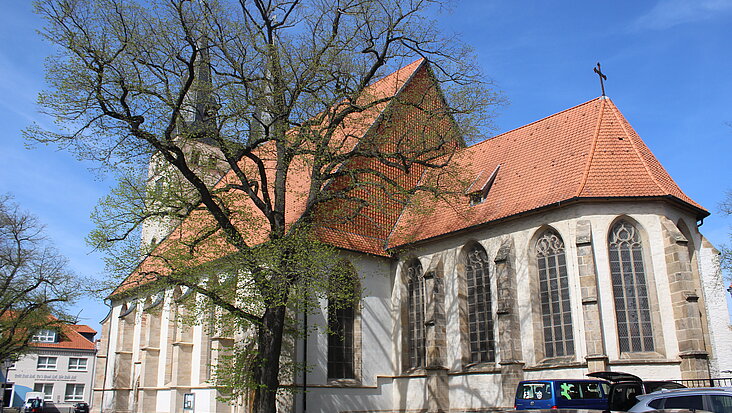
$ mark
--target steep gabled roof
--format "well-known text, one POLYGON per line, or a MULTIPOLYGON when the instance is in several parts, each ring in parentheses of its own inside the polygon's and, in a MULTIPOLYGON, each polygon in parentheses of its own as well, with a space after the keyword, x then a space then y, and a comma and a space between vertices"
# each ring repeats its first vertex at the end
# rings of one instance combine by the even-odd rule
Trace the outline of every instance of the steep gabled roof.
POLYGON ((500 166, 492 186, 482 203, 471 206, 467 198, 456 197, 451 200, 435 203, 427 214, 414 212, 408 207, 388 243, 390 248, 451 233, 460 230, 566 202, 587 199, 669 198, 688 206, 701 218, 709 213, 682 192, 609 98, 597 98, 469 147, 460 152, 454 161, 474 180, 500 166))
MULTIPOLYGON (((363 106, 373 105, 368 109, 348 115, 330 140, 343 151, 349 151, 378 123, 383 112, 389 108, 392 102, 390 98, 396 96, 420 69, 425 70, 426 60, 420 58, 366 87, 358 101, 363 106)), ((307 195, 311 181, 306 159, 294 159, 292 167, 288 170, 287 185, 287 195, 288 203, 284 221, 288 224, 295 222, 300 217, 306 206, 307 195)), ((377 240, 353 232, 331 237, 332 229, 321 229, 321 236, 325 242, 329 242, 338 247, 377 254, 386 255, 384 247, 386 235, 392 230, 395 219, 383 230, 384 236, 377 240)), ((166 273, 166 268, 158 260, 147 257, 138 267, 111 295, 114 295, 154 280, 154 273, 166 273)), ((241 197, 237 202, 244 204, 241 209, 255 211, 254 217, 245 217, 249 227, 246 231, 250 246, 267 241, 267 223, 249 198, 241 197)), ((194 232, 201 222, 207 222, 203 211, 194 211, 161 242, 161 246, 177 242, 187 233, 194 232)), ((223 245, 211 256, 200 256, 201 262, 216 259, 225 254, 234 252, 233 247, 223 245)), ((220 188, 238 181, 235 173, 229 170, 215 187, 220 188)), ((259 155, 267 166, 267 172, 273 174, 275 160, 264 150, 259 155)), ((247 159, 243 159, 239 165, 242 170, 246 168, 247 159)), ((268 176, 269 181, 274 183, 274 176, 268 176)), ((287 133, 298 133, 293 129, 287 133)))

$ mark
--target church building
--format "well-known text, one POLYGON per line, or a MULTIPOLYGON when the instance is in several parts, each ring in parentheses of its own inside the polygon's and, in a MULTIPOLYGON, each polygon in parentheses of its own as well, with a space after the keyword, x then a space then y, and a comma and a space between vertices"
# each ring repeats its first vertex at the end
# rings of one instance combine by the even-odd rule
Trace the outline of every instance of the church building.
MULTIPOLYGON (((281 411, 304 412, 459 412, 512 406, 518 381, 527 379, 582 378, 591 371, 623 371, 648 380, 706 379, 732 369, 732 337, 717 252, 699 230, 709 212, 682 192, 609 97, 600 97, 459 150, 450 161, 470 182, 456 202, 413 203, 394 214, 371 211, 373 220, 323 224, 319 231, 322 240, 336 247, 355 269, 362 297, 357 306, 330 312, 324 300, 319 313, 306 318, 308 337, 295 341, 293 358, 308 363, 307 371, 294 373, 289 386, 295 389, 281 411), (326 334, 324 326, 339 325, 339 334, 326 334)), ((247 405, 233 406, 219 400, 211 378, 218 359, 235 338, 218 336, 203 325, 181 324, 177 300, 190 292, 183 288, 173 288, 151 295, 113 294, 97 355, 93 408, 96 412, 245 412, 247 405)), ((423 87, 432 80, 427 62, 419 60, 374 83, 370 88, 398 94, 423 87)), ((409 116, 391 116, 388 127, 409 132, 409 116)), ((376 133, 386 127, 376 115, 359 133, 376 133)))

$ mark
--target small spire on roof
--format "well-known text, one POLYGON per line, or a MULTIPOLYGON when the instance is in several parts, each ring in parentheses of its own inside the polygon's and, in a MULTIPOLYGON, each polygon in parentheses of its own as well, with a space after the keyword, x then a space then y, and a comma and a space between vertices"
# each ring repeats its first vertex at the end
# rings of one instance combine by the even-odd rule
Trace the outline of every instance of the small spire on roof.
POLYGON ((595 73, 599 76, 601 85, 602 95, 604 97, 606 96, 604 86, 604 81, 608 79, 606 75, 602 73, 600 64, 598 61, 597 64, 595 68, 593 69, 595 73))

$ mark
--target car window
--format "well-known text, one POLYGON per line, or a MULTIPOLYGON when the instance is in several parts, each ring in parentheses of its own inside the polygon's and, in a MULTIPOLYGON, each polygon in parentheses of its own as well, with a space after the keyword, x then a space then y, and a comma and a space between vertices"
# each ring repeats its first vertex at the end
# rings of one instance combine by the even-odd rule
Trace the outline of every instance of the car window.
POLYGON ((521 399, 532 400, 538 400, 547 399, 551 398, 551 385, 548 383, 523 383, 519 388, 517 392, 517 398, 521 399))
POLYGON ((663 406, 664 409, 678 408, 687 409, 694 409, 703 410, 703 397, 700 395, 689 395, 685 396, 667 397, 663 406))
POLYGON ((567 400, 583 400, 602 399, 603 394, 599 382, 569 381, 564 382, 558 382, 558 388, 557 390, 561 398, 567 400))
POLYGON ((651 393, 663 389, 674 389, 685 388, 685 386, 681 384, 675 382, 667 381, 652 381, 650 382, 644 382, 645 393, 651 393))
POLYGON ((638 402, 637 395, 641 393, 641 387, 639 383, 621 383, 614 386, 610 405, 611 410, 627 411, 638 402))
POLYGON ((659 398, 659 399, 652 400, 652 401, 648 403, 649 406, 655 409, 661 409, 664 399, 663 398, 659 398))
POLYGON ((732 396, 720 395, 708 395, 710 404, 707 408, 707 410, 717 413, 728 413, 732 412, 732 396))

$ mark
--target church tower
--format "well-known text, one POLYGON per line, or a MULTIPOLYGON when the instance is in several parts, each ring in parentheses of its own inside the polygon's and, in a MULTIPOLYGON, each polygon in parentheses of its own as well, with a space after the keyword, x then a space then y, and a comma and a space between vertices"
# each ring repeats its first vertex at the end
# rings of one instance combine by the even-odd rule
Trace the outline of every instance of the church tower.
MULTIPOLYGON (((217 112, 218 106, 214 90, 211 71, 211 62, 208 44, 205 38, 199 42, 194 74, 194 81, 185 97, 175 134, 175 142, 183 151, 189 167, 209 186, 214 186, 229 168, 215 139, 218 133, 217 112)), ((156 153, 151 157, 148 167, 147 190, 147 210, 163 213, 146 219, 142 226, 141 235, 141 246, 145 249, 160 242, 180 223, 179 213, 189 202, 195 202, 196 197, 192 187, 175 168, 168 164, 156 153)))

